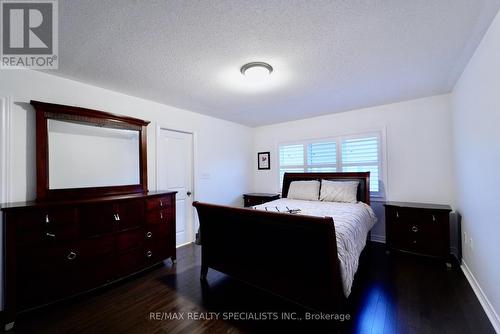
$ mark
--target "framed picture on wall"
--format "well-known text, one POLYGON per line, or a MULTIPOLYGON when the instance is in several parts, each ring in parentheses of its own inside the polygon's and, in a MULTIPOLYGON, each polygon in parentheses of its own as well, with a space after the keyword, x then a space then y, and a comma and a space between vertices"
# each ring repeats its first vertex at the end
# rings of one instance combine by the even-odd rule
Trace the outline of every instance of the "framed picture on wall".
POLYGON ((258 155, 258 170, 269 170, 270 168, 270 152, 259 152, 258 155))

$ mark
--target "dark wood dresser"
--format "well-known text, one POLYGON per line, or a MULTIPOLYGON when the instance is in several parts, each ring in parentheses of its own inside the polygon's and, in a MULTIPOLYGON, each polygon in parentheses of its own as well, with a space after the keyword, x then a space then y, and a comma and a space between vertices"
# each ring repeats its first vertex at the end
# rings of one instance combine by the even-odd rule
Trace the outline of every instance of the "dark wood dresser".
POLYGON ((259 193, 248 193, 243 195, 244 201, 244 205, 245 207, 249 207, 262 204, 268 202, 281 198, 279 194, 259 193))
POLYGON ((175 236, 175 192, 151 192, 147 194, 136 194, 67 201, 40 202, 8 204, 1 207, 4 223, 5 267, 5 309, 7 322, 13 322, 17 313, 61 299, 101 286, 142 270, 169 258, 176 260, 175 236))
POLYGON ((407 252, 437 258, 443 260, 448 264, 450 263, 450 220, 449 215, 452 210, 450 206, 446 205, 425 204, 421 203, 386 202, 385 206, 386 230, 386 245, 388 250, 393 250, 407 252))

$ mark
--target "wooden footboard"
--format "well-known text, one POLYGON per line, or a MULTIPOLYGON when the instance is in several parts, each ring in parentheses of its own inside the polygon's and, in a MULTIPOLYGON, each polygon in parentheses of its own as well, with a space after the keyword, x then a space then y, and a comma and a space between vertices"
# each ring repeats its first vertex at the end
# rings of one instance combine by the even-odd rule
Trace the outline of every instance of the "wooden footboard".
POLYGON ((205 279, 209 267, 302 305, 309 309, 324 312, 342 312, 345 303, 336 244, 335 229, 332 218, 277 213, 194 202, 199 215, 202 250, 202 263, 201 278, 205 279))

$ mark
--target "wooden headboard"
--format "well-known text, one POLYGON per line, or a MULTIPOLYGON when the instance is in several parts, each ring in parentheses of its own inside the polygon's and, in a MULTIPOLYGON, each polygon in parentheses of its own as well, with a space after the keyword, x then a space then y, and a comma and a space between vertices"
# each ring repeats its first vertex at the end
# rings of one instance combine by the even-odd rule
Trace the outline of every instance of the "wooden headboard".
POLYGON ((317 180, 319 181, 323 179, 327 180, 348 181, 359 181, 357 193, 357 200, 365 203, 370 205, 370 191, 369 186, 370 172, 340 172, 336 173, 285 173, 284 175, 283 182, 282 197, 285 198, 287 197, 289 188, 291 182, 295 181, 312 180, 317 180))

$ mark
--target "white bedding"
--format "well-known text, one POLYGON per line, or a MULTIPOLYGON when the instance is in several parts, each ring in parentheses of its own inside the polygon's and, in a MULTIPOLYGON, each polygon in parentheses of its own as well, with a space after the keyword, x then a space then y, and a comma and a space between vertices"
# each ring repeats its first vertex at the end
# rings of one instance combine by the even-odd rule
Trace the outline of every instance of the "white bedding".
POLYGON ((313 201, 297 200, 284 198, 253 207, 259 210, 277 211, 284 212, 288 209, 298 209, 302 210, 298 214, 324 217, 325 216, 332 217, 334 221, 336 235, 338 255, 345 297, 348 297, 351 291, 353 280, 359 264, 359 257, 366 244, 367 235, 370 230, 376 223, 377 219, 371 207, 366 204, 361 202, 355 203, 348 203, 313 201))

